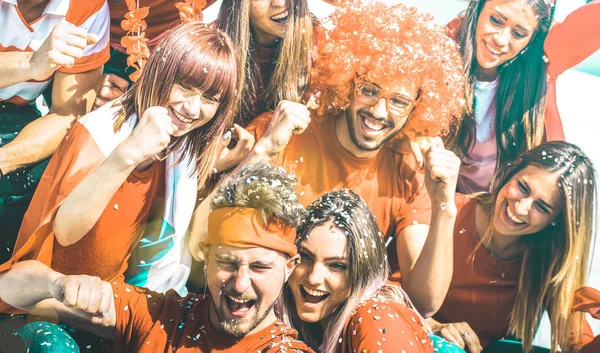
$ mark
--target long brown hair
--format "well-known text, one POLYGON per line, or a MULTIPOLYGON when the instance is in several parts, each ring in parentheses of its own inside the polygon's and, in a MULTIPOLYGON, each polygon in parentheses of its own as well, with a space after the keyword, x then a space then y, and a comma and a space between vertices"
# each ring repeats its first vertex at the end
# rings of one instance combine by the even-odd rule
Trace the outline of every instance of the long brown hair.
POLYGON ((178 84, 197 88, 208 95, 220 95, 220 103, 215 115, 210 121, 181 137, 173 138, 167 150, 181 149, 184 155, 194 162, 198 176, 198 188, 202 189, 213 170, 218 151, 218 137, 223 135, 225 129, 232 125, 233 116, 232 112, 235 102, 235 89, 237 82, 237 66, 234 46, 226 34, 199 22, 189 22, 176 28, 166 35, 149 58, 139 78, 121 100, 123 108, 113 124, 116 132, 128 118, 135 114, 140 118, 146 109, 153 106, 165 106, 173 85, 178 84))
POLYGON ((276 43, 275 66, 269 83, 263 81, 255 56, 256 39, 254 38, 250 14, 250 0, 224 0, 221 6, 219 15, 216 21, 217 26, 228 34, 236 45, 236 49, 239 60, 239 80, 237 89, 239 98, 236 116, 236 122, 245 127, 252 119, 268 109, 273 109, 282 100, 300 101, 308 86, 310 65, 311 59, 310 54, 313 43, 312 35, 313 31, 313 23, 306 0, 290 0, 289 14, 283 38, 276 43))
MULTIPOLYGON (((538 233, 522 237, 521 241, 524 248, 522 264, 516 301, 511 313, 509 332, 522 340, 525 352, 531 351, 535 330, 538 326, 544 310, 548 312, 551 325, 551 352, 556 353, 559 345, 563 351, 569 351, 571 328, 576 327, 580 331, 582 316, 578 314, 571 314, 570 309, 574 292, 585 284, 596 222, 595 217, 597 211, 596 174, 591 161, 577 146, 565 142, 555 141, 542 144, 524 153, 515 162, 502 164, 492 181, 491 193, 477 197, 489 217, 494 214, 495 201, 500 191, 517 173, 526 167, 532 165, 550 174, 559 173, 558 189, 565 206, 552 223, 538 233)), ((482 242, 488 241, 492 231, 488 231, 482 242)))
MULTIPOLYGON (((527 5, 533 10, 539 20, 539 24, 526 47, 512 59, 498 67, 499 81, 496 97, 496 116, 495 127, 497 150, 497 165, 514 160, 521 153, 542 143, 544 134, 544 116, 547 87, 547 63, 543 60, 544 52, 543 46, 553 18, 554 7, 549 5, 546 0, 526 0, 527 5)), ((475 87, 477 60, 475 55, 476 47, 475 33, 480 14, 487 0, 471 0, 457 34, 466 77, 465 88, 466 100, 470 108, 463 116, 462 123, 449 139, 449 147, 463 156, 467 156, 475 141, 476 127, 473 110, 475 102, 475 87)))

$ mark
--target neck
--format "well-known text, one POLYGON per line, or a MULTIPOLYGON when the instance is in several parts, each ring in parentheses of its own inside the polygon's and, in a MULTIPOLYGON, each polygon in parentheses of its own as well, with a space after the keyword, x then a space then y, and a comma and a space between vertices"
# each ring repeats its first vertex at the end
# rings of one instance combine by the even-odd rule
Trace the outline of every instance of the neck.
MULTIPOLYGON (((489 239, 485 239, 483 245, 488 253, 501 260, 509 260, 519 256, 522 252, 522 249, 520 245, 521 236, 512 236, 500 234, 493 229, 491 229, 491 236, 489 239)), ((490 217, 479 203, 476 205, 475 217, 476 231, 479 238, 482 239, 490 226, 490 217)))
POLYGON ((362 149, 355 145, 350 136, 350 133, 346 117, 346 112, 344 111, 335 117, 334 126, 335 132, 337 139, 342 147, 348 152, 357 158, 361 158, 368 159, 376 157, 379 152, 379 149, 371 151, 367 151, 362 149))
POLYGON ((498 72, 496 67, 492 68, 483 68, 477 64, 476 65, 476 77, 478 81, 485 82, 491 82, 495 80, 498 76, 498 72))
POLYGON ((43 11, 50 1, 51 0, 17 0, 17 5, 18 3, 19 10, 24 17, 27 22, 31 22, 38 18, 42 15, 43 11))

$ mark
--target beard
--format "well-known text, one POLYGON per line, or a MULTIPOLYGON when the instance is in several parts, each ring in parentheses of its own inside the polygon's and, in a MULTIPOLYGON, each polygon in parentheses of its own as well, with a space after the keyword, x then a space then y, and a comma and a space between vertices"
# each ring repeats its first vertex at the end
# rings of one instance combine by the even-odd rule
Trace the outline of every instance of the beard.
MULTIPOLYGON (((228 335, 236 338, 240 338, 246 335, 257 327, 264 320, 274 307, 275 303, 272 303, 267 309, 262 312, 258 312, 258 306, 255 314, 251 317, 239 318, 226 318, 223 309, 217 307, 213 302, 215 313, 221 324, 222 331, 228 335)), ((225 302, 224 305, 228 305, 225 302)))
MULTIPOLYGON (((380 149, 383 145, 394 137, 399 130, 386 136, 384 134, 381 139, 377 140, 369 139, 361 135, 359 124, 362 123, 358 120, 363 118, 360 115, 360 110, 353 112, 352 109, 347 109, 345 112, 345 117, 351 141, 355 146, 364 151, 374 151, 380 149)), ((388 129, 393 130, 395 126, 391 125, 388 129)), ((364 113, 368 115, 370 113, 364 113)))

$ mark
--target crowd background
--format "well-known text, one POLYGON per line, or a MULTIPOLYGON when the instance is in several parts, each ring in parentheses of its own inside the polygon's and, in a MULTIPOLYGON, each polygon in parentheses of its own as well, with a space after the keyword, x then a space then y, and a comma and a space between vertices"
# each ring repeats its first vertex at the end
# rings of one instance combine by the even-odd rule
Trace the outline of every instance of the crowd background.
MULTIPOLYGON (((557 103, 563 124, 567 141, 578 144, 596 165, 600 165, 600 149, 597 140, 596 132, 600 124, 600 50, 579 65, 559 76, 557 83, 557 103)), ((444 25, 454 18, 468 6, 468 0, 401 0, 404 4, 417 7, 420 11, 432 14, 437 22, 444 25)), ((594 251, 588 285, 595 288, 600 288, 600 247, 600 242, 596 242, 594 251)), ((558 2, 555 17, 556 21, 561 21, 572 11, 585 4, 587 0, 563 0, 558 2)), ((319 0, 308 0, 309 8, 313 14, 320 18, 325 18, 333 11, 334 7, 319 0)), ((535 346, 550 347, 550 336, 549 323, 546 315, 534 341, 535 346)), ((204 22, 212 22, 217 16, 221 1, 219 0, 203 12, 204 16, 204 22)), ((588 318, 595 335, 600 333, 600 321, 588 318)), ((43 99, 38 100, 42 114, 46 114, 47 108, 43 106, 43 99)), ((398 3, 398 0, 378 0, 389 4, 398 3)))

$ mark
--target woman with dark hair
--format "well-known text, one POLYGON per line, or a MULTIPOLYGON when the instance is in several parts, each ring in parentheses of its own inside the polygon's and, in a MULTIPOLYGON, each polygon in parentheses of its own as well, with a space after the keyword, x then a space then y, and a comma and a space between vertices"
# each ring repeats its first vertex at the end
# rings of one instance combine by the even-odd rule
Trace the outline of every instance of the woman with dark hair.
POLYGON ((328 353, 341 352, 373 352, 378 351, 433 352, 433 346, 425 330, 422 318, 413 308, 405 292, 398 286, 386 284, 389 272, 386 249, 376 222, 367 204, 354 192, 348 189, 326 193, 309 206, 307 217, 297 231, 296 243, 301 259, 284 290, 284 317, 290 325, 298 330, 303 340, 316 351, 328 353))
POLYGON ((467 101, 472 108, 463 115, 463 121, 454 132, 449 147, 460 154, 463 163, 458 184, 458 192, 465 193, 487 191, 492 176, 498 165, 515 159, 519 154, 540 144, 545 140, 564 140, 564 135, 556 103, 556 79, 562 73, 577 64, 600 48, 600 27, 597 22, 600 17, 600 1, 595 1, 578 9, 568 16, 564 22, 553 25, 554 0, 472 0, 464 15, 451 22, 448 27, 460 45, 467 82, 465 88, 467 101))
POLYGON ((189 273, 191 258, 184 239, 196 200, 196 191, 204 186, 214 167, 219 148, 218 138, 231 123, 238 72, 233 44, 224 32, 197 22, 190 22, 175 29, 166 36, 150 57, 139 79, 121 100, 106 105, 82 118, 70 130, 50 162, 26 215, 11 260, 0 267, 0 271, 5 271, 18 261, 36 259, 62 273, 92 275, 107 281, 122 281, 132 249, 139 243, 159 243, 174 257, 162 258, 161 270, 168 275, 162 275, 161 289, 175 288, 182 292, 189 273))
POLYGON ((433 330, 449 340, 467 348, 468 352, 479 352, 491 342, 509 335, 523 341, 523 352, 531 352, 534 334, 544 310, 548 312, 551 329, 551 352, 556 353, 559 347, 564 352, 574 351, 587 342, 587 325, 580 314, 572 314, 570 308, 576 290, 585 285, 597 209, 596 174, 590 159, 576 146, 565 142, 555 141, 542 144, 524 153, 512 163, 505 163, 498 169, 492 182, 491 192, 470 197, 457 196, 458 211, 454 231, 454 275, 443 305, 434 317, 439 323, 432 325, 433 330))

